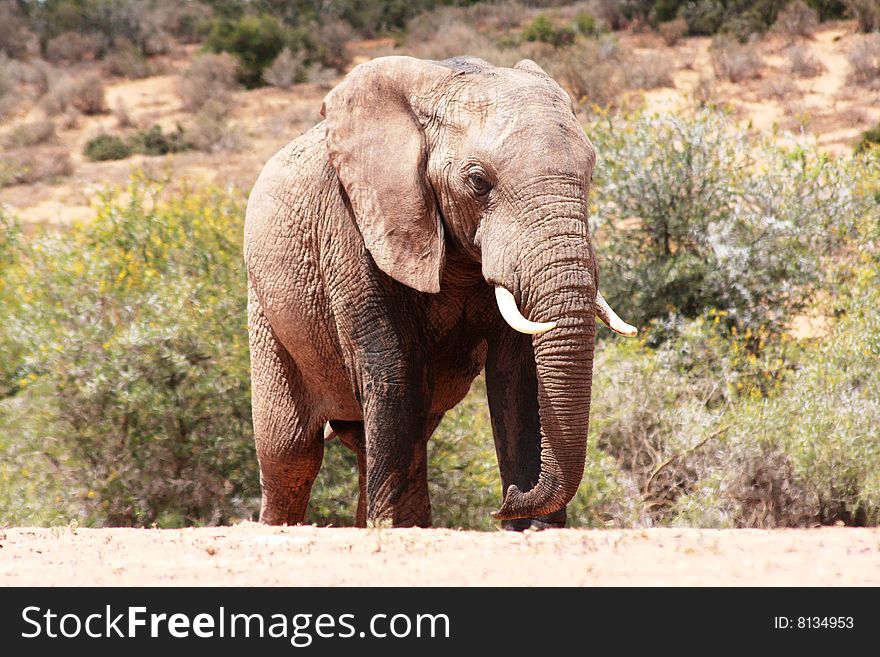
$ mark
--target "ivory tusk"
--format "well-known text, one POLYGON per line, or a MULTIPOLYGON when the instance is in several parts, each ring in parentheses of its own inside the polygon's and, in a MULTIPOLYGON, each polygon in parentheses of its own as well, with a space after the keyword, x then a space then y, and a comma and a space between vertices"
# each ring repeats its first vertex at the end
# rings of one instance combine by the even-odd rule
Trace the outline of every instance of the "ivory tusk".
POLYGON ((556 322, 545 322, 543 323, 533 322, 523 317, 518 308, 512 293, 503 287, 497 286, 495 292, 497 304, 502 316, 505 320, 514 330, 527 334, 539 334, 555 328, 557 324, 556 322))
POLYGON ((595 303, 597 316, 612 330, 622 335, 631 337, 637 335, 637 328, 624 322, 609 305, 597 289, 595 303))

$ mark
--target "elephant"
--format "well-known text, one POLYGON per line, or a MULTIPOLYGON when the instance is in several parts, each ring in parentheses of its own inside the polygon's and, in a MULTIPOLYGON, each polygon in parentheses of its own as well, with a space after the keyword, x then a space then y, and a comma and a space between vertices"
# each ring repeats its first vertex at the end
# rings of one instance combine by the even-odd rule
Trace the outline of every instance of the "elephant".
POLYGON ((579 488, 585 465, 597 316, 618 333, 634 336, 636 329, 619 319, 598 291, 599 275, 588 226, 588 196, 596 156, 567 93, 531 59, 503 69, 471 56, 436 62, 392 55, 357 65, 323 100, 322 121, 271 157, 248 195, 244 234, 254 431, 262 495, 260 521, 269 524, 302 524, 327 439, 335 435, 358 455, 359 485, 357 525, 431 526, 431 506, 428 493, 427 442, 446 412, 461 401, 484 368, 491 421, 503 489, 496 518, 508 530, 565 526, 567 504, 579 488))

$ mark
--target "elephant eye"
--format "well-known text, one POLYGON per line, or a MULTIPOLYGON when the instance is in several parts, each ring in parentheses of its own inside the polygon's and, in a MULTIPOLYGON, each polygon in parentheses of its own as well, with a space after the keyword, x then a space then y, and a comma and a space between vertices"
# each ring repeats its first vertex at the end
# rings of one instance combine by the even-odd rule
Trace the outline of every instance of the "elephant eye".
POLYGON ((492 188, 492 184, 482 172, 474 171, 469 174, 468 178, 470 185, 475 193, 480 196, 484 196, 490 192, 492 188))

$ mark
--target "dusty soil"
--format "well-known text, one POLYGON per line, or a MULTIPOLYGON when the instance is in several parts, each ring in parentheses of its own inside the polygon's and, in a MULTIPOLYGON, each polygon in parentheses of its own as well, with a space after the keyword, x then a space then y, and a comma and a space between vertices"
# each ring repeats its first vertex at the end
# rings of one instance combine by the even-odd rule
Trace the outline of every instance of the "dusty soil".
POLYGON ((125 529, 16 528, 0 531, 0 585, 124 586, 141 585, 221 585, 488 586, 495 585, 614 586, 618 585, 831 586, 880 584, 880 529, 827 528, 803 530, 707 530, 685 529, 620 530, 561 530, 518 534, 507 532, 469 532, 448 530, 334 529, 309 527, 272 528, 245 522, 236 526, 177 530, 125 529))

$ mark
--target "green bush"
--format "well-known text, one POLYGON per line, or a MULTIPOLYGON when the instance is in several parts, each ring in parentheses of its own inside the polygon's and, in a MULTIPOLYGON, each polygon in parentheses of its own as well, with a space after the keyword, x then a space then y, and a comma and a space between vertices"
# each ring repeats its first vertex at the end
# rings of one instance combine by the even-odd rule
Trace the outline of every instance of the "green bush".
POLYGON ((84 155, 93 161, 99 161, 120 160, 129 157, 133 151, 132 147, 124 140, 118 136, 105 134, 101 134, 96 137, 88 141, 84 149, 84 155))
POLYGON ((574 19, 574 26, 577 32, 586 37, 592 37, 599 36, 603 31, 593 15, 587 12, 579 12, 574 19))
POLYGON ((271 15, 264 14, 259 16, 246 15, 234 21, 225 19, 215 19, 205 44, 208 49, 214 52, 228 52, 238 59, 238 81, 250 88, 263 84, 263 72, 275 59, 288 43, 288 36, 283 25, 271 15))
POLYGON ((679 314, 693 319, 713 309, 728 312, 727 322, 741 327, 781 326, 803 308, 823 278, 823 269, 840 247, 863 209, 863 200, 855 193, 860 176, 844 163, 836 163, 817 151, 750 136, 719 113, 704 111, 691 120, 667 115, 640 114, 629 120, 599 119, 587 129, 598 150, 592 220, 604 290, 613 306, 640 325, 679 314))
POLYGON ((860 139, 855 148, 855 152, 856 154, 867 151, 869 149, 874 147, 880 143, 880 122, 878 125, 863 132, 860 139))
POLYGON ((149 129, 136 132, 128 139, 133 151, 152 156, 157 156, 189 150, 191 147, 182 128, 178 125, 175 131, 164 133, 159 125, 154 125, 149 129))
POLYGON ((543 14, 538 14, 531 23, 524 28, 522 34, 522 38, 527 41, 532 42, 536 41, 546 43, 556 47, 571 45, 575 39, 575 31, 569 27, 556 25, 550 18, 543 14))
POLYGON ((179 125, 175 131, 166 133, 157 124, 146 130, 138 131, 132 134, 126 139, 115 135, 101 134, 87 142, 83 153, 92 161, 104 161, 125 159, 135 153, 139 153, 151 156, 157 156, 185 151, 191 149, 192 145, 183 129, 179 125))
MULTIPOLYGON (((23 414, 33 421, 2 439, 37 448, 33 458, 23 457, 6 468, 19 468, 17 476, 48 467, 62 480, 72 482, 73 511, 87 524, 178 526, 184 524, 219 523, 252 516, 258 506, 259 486, 251 433, 244 275, 240 264, 243 200, 214 190, 165 196, 160 185, 136 180, 125 191, 125 198, 113 193, 101 197, 95 222, 60 234, 48 233, 33 240, 15 265, 6 270, 4 280, 17 301, 3 319, 25 356, 19 383, 25 389, 0 408, 4 423, 23 414), (42 447, 61 456, 47 465, 42 447)), ((9 518, 9 508, 0 508, 0 517, 9 518)))

